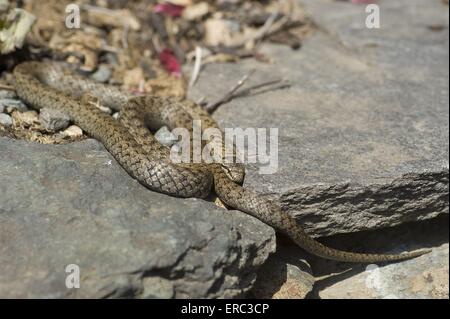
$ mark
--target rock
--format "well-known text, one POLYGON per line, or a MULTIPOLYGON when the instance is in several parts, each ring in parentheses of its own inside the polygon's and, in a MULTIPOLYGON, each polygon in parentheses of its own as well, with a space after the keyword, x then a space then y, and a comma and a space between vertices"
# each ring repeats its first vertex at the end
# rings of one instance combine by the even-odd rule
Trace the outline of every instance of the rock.
POLYGON ((347 251, 374 253, 400 253, 406 251, 413 251, 424 247, 433 249, 431 253, 409 260, 392 263, 381 263, 377 265, 351 264, 326 260, 312 256, 307 258, 316 278, 314 289, 309 297, 326 298, 442 298, 446 293, 448 299, 448 277, 449 261, 448 257, 449 215, 443 215, 436 218, 419 222, 411 223, 375 231, 368 231, 351 234, 343 234, 320 239, 323 243, 331 247, 347 251), (434 280, 422 281, 423 275, 427 275, 429 270, 434 280))
POLYGON ((7 114, 0 114, 0 125, 6 126, 4 127, 11 126, 13 123, 12 118, 7 114))
POLYGON ((449 299, 449 244, 444 244, 441 246, 433 249, 432 253, 410 260, 381 267, 373 264, 366 267, 365 271, 358 274, 347 279, 340 281, 320 292, 320 297, 324 299, 340 299, 345 298, 358 299, 362 298, 387 299, 409 299, 413 298, 438 299, 449 299))
POLYGON ((0 108, 2 107, 7 111, 5 112, 11 114, 12 112, 16 110, 21 112, 25 112, 28 111, 28 107, 21 101, 16 99, 10 98, 2 98, 4 99, 0 99, 0 108))
POLYGON ((73 138, 81 137, 83 134, 83 133, 82 129, 75 125, 72 125, 70 126, 61 133, 64 135, 73 138))
POLYGON ((96 81, 104 83, 108 81, 111 76, 112 72, 109 66, 108 66, 104 64, 100 64, 97 70, 91 77, 96 81))
MULTIPOLYGON (((16 95, 15 91, 9 90, 4 90, 0 89, 0 101, 4 99, 17 99, 17 93, 16 95)), ((2 106, 1 102, 0 104, 0 108, 2 106)))
POLYGON ((308 232, 316 236, 324 236, 387 227, 407 222, 429 219, 449 212, 449 168, 448 47, 448 27, 437 33, 425 27, 433 21, 448 25, 448 8, 438 1, 431 3, 423 11, 421 1, 404 0, 387 3, 383 12, 381 29, 353 28, 355 23, 365 16, 364 7, 340 1, 333 2, 333 10, 329 9, 330 1, 307 0, 306 4, 313 18, 319 17, 320 29, 304 41, 302 49, 297 52, 285 47, 267 44, 261 47, 261 52, 274 60, 272 64, 261 64, 250 59, 235 64, 219 63, 205 65, 199 78, 189 95, 194 101, 206 96, 207 101, 216 101, 253 69, 258 69, 246 86, 274 79, 288 79, 292 85, 290 89, 273 91, 249 97, 235 99, 219 108, 214 114, 223 128, 278 128, 278 172, 271 174, 259 174, 259 168, 264 165, 248 164, 245 186, 277 201, 303 224, 308 232))
POLYGON ((315 280, 309 265, 304 258, 305 256, 301 249, 293 245, 288 245, 278 242, 277 245, 277 251, 269 257, 268 261, 262 266, 257 275, 257 279, 253 288, 250 293, 251 298, 264 299, 303 299, 312 291, 315 280))
POLYGON ((0 141, 0 177, 0 240, 1 244, 0 265, 0 295, 4 298, 97 298, 101 297, 156 298, 168 297, 181 298, 230 298, 244 295, 252 286, 258 269, 275 247, 275 237, 272 229, 249 215, 236 211, 226 211, 204 200, 176 198, 150 191, 127 174, 101 144, 91 139, 64 145, 43 145, 2 137, 0 141), (68 289, 65 285, 67 276, 77 273, 66 266, 74 264, 79 267, 81 281, 79 289, 68 289))
POLYGON ((42 108, 40 111, 39 118, 42 124, 46 130, 53 132, 59 131, 67 128, 70 122, 70 117, 65 113, 55 109, 47 108, 42 108))
POLYGON ((166 146, 170 147, 177 141, 177 137, 170 131, 169 130, 167 126, 162 126, 154 135, 154 136, 159 142, 160 143, 166 146))

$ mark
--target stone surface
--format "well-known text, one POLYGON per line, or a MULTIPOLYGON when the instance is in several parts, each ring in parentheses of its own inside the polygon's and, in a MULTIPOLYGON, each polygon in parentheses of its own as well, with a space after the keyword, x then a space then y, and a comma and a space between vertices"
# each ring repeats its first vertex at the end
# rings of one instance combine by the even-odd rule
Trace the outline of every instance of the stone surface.
POLYGON ((92 74, 91 78, 92 77, 95 80, 99 82, 104 82, 108 81, 111 76, 112 73, 111 68, 104 64, 100 64, 96 72, 92 74))
POLYGON ((6 113, 11 113, 16 110, 21 111, 19 112, 24 112, 28 110, 28 107, 21 101, 16 99, 10 98, 5 98, 0 100, 0 107, 2 107, 5 111, 6 109, 6 113))
POLYGON ((441 215, 440 217, 416 223, 409 223, 382 230, 361 232, 354 234, 344 234, 322 239, 323 243, 339 249, 351 251, 398 253, 426 247, 432 249, 431 253, 413 259, 390 264, 362 265, 335 262, 312 257, 307 257, 316 278, 314 289, 310 296, 320 298, 448 298, 449 294, 448 280, 449 264, 449 215, 441 215))
POLYGON ((251 59, 235 64, 212 64, 204 66, 196 85, 189 94, 195 101, 204 96, 210 102, 222 96, 253 68, 257 70, 247 85, 279 78, 288 79, 292 84, 291 88, 238 99, 220 107, 214 115, 223 127, 260 128, 279 128, 279 170, 273 175, 258 175, 257 164, 249 165, 245 185, 279 202, 315 235, 322 236, 386 227, 406 222, 432 218, 449 211, 448 193, 449 121, 448 93, 449 59, 448 6, 439 1, 380 1, 382 21, 381 30, 367 29, 362 26, 366 16, 363 6, 338 1, 311 0, 303 2, 311 16, 318 21, 319 29, 304 42, 300 51, 294 51, 283 46, 264 45, 260 51, 274 60, 272 64, 264 64, 251 59), (442 31, 433 31, 432 24, 442 24, 442 31))
POLYGON ((130 297, 141 298, 232 297, 241 296, 252 287, 258 268, 275 248, 275 237, 272 229, 248 215, 235 211, 226 211, 207 201, 195 199, 178 199, 150 191, 129 176, 99 143, 91 139, 66 145, 44 145, 0 137, 0 297, 7 298, 17 297, 38 298, 130 297), (72 264, 80 266, 80 289, 66 289, 66 267, 72 264))
POLYGON ((47 108, 43 108, 40 110, 39 117, 40 121, 44 128, 49 131, 54 132, 67 128, 70 122, 70 117, 65 113, 55 109, 47 108))
MULTIPOLYGON (((5 99, 13 99, 17 98, 17 93, 16 95, 15 91, 9 90, 4 90, 0 89, 0 100, 5 99)), ((0 102, 0 108, 2 104, 0 102)))
POLYGON ((320 292, 320 297, 324 299, 338 299, 347 298, 354 299, 361 298, 384 299, 409 299, 413 298, 440 299, 449 299, 449 244, 444 244, 441 246, 433 249, 432 253, 407 261, 393 264, 383 267, 379 267, 375 265, 368 265, 364 271, 347 279, 338 282, 320 292))
POLYGON ((12 118, 7 114, 0 114, 0 125, 6 126, 4 127, 11 126, 13 123, 12 118))
POLYGON ((277 251, 269 257, 266 263, 262 266, 258 272, 256 282, 248 296, 252 298, 262 299, 304 299, 313 289, 315 279, 309 265, 305 259, 305 254, 295 245, 277 242, 277 251))

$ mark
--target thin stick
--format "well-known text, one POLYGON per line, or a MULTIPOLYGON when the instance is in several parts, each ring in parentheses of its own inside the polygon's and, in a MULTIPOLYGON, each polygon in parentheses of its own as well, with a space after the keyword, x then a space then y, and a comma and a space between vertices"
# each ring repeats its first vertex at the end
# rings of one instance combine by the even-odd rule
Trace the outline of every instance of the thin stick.
POLYGON ((267 36, 271 35, 281 30, 291 22, 290 18, 285 16, 278 21, 274 21, 278 15, 274 14, 270 16, 262 27, 253 33, 245 37, 234 42, 230 46, 235 48, 240 47, 244 45, 249 41, 257 41, 262 39, 267 36))
POLYGON ((251 95, 259 94, 275 90, 282 89, 292 86, 291 85, 288 81, 285 81, 280 79, 278 80, 274 80, 261 83, 254 85, 240 91, 233 95, 233 98, 246 96, 251 95), (263 88, 262 90, 257 90, 260 89, 263 88))
POLYGON ((15 91, 15 88, 12 86, 0 84, 0 89, 3 90, 15 91))
POLYGON ((234 98, 242 97, 246 96, 250 96, 254 95, 261 94, 272 91, 282 89, 288 88, 292 85, 288 82, 284 82, 280 81, 270 81, 266 83, 262 83, 246 89, 236 93, 233 97, 234 98), (265 88, 261 90, 256 90, 259 88, 263 88, 261 87, 265 87, 265 88), (275 83, 279 83, 278 85, 274 85, 272 84, 277 84, 275 83))
POLYGON ((205 108, 209 113, 213 113, 220 105, 230 101, 233 97, 233 95, 239 88, 243 86, 248 79, 255 71, 254 69, 247 74, 240 80, 239 80, 237 84, 228 91, 223 97, 216 101, 207 105, 205 108))
POLYGON ((193 70, 189 84, 189 88, 192 88, 195 84, 198 78, 200 71, 202 63, 202 48, 198 46, 197 46, 195 50, 195 62, 193 70))
POLYGON ((245 76, 233 89, 235 90, 230 90, 224 97, 213 103, 207 105, 205 108, 209 113, 213 113, 219 106, 232 100, 232 99, 260 94, 262 94, 271 91, 288 88, 292 85, 287 81, 281 80, 283 79, 272 80, 254 85, 244 89, 237 91, 244 83, 248 76, 245 76))
POLYGON ((256 39, 254 40, 255 44, 262 41, 263 39, 267 34, 268 33, 279 14, 279 11, 275 11, 277 12, 272 13, 269 17, 265 22, 261 29, 260 33, 256 39))

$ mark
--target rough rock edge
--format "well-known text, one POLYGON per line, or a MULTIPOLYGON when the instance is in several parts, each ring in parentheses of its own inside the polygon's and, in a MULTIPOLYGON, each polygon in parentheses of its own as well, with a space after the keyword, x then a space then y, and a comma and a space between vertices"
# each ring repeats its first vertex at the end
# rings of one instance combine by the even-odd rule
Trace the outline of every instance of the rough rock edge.
MULTIPOLYGON (((236 245, 230 250, 228 255, 224 257, 224 262, 216 265, 215 270, 215 275, 210 283, 211 287, 208 292, 207 296, 192 296, 189 291, 185 291, 187 281, 189 281, 189 274, 183 265, 185 265, 184 259, 190 260, 190 254, 202 254, 202 250, 208 247, 208 241, 203 247, 188 247, 180 257, 172 265, 168 265, 162 268, 139 269, 135 272, 115 274, 110 276, 103 277, 107 284, 99 290, 105 290, 101 295, 89 296, 93 298, 211 298, 242 298, 251 290, 256 279, 257 269, 275 250, 275 236, 269 238, 258 245, 254 242, 245 243, 240 232, 236 229, 237 237, 236 245), (174 293, 169 296, 162 296, 153 294, 147 295, 145 280, 149 280, 165 281, 165 285, 170 285, 174 293), (230 286, 238 285, 239 289, 226 288, 227 285, 223 285, 224 282, 230 282, 230 286), (230 259, 232 261, 228 266, 224 267, 230 259), (257 253, 262 251, 267 252, 263 255, 257 253), (247 269, 246 273, 242 273, 243 269, 247 269), (241 260, 247 260, 243 264, 241 260), (246 258, 241 258, 246 255, 246 258)), ((87 296, 78 296, 74 290, 72 294, 67 295, 68 298, 84 298, 87 296)))
POLYGON ((424 220, 434 218, 440 215, 449 213, 449 169, 445 167, 442 171, 434 172, 430 171, 418 173, 407 173, 387 183, 379 184, 358 185, 347 183, 330 185, 322 184, 312 185, 284 191, 280 194, 271 193, 266 196, 279 202, 284 209, 294 215, 307 232, 316 237, 329 236, 341 233, 347 233, 395 226, 407 222, 424 220))
MULTIPOLYGON (((171 264, 167 264, 162 267, 149 266, 118 273, 89 279, 89 274, 82 285, 93 285, 98 289, 90 289, 82 291, 72 290, 60 297, 69 298, 236 298, 243 297, 251 289, 256 278, 256 271, 275 250, 275 233, 272 229, 270 236, 259 236, 261 240, 255 240, 255 235, 261 226, 260 222, 247 224, 247 227, 240 225, 243 221, 242 217, 244 213, 236 211, 225 211, 225 218, 229 218, 233 227, 232 237, 234 244, 226 251, 226 255, 219 259, 213 268, 213 273, 207 283, 209 289, 205 295, 192 295, 189 289, 191 285, 201 284, 194 278, 190 280, 190 276, 195 274, 189 271, 189 261, 208 253, 203 250, 210 248, 209 243, 222 234, 216 232, 211 238, 200 245, 191 245, 185 248, 182 254, 171 264), (146 284, 148 280, 163 282, 166 289, 146 289, 146 284), (172 294, 168 295, 166 290, 171 290, 172 294), (148 294, 148 290, 154 294, 148 294)), ((80 143, 92 143, 98 151, 104 151, 108 157, 112 157, 97 140, 90 139, 80 143)), ((9 141, 26 145, 39 144, 28 141, 22 141, 7 137, 0 137, 0 140, 9 141)), ((48 145, 49 149, 61 147, 48 145)))

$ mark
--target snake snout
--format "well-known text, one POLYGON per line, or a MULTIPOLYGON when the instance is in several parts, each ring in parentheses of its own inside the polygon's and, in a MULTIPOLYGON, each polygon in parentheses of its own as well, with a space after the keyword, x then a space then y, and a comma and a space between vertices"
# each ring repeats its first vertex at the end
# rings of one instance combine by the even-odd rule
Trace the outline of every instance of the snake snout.
POLYGON ((222 170, 226 173, 227 177, 237 184, 242 184, 244 180, 245 174, 245 170, 243 165, 241 164, 221 164, 221 166, 222 170))

